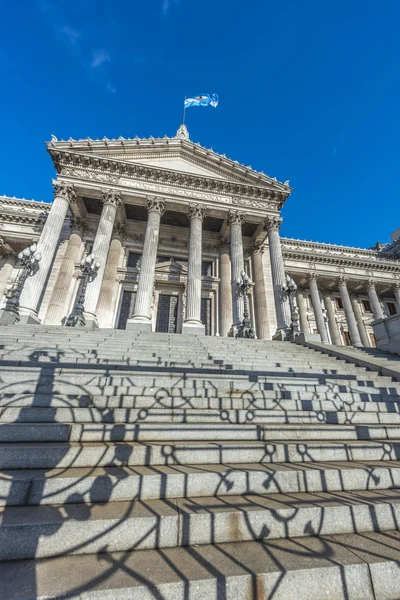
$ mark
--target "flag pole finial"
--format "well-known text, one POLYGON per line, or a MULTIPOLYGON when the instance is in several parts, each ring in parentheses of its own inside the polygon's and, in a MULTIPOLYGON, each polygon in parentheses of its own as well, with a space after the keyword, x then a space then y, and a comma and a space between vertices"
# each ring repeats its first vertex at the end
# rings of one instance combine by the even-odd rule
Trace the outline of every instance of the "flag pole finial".
POLYGON ((177 131, 176 136, 178 138, 184 140, 189 140, 189 133, 187 128, 185 124, 182 124, 177 131))

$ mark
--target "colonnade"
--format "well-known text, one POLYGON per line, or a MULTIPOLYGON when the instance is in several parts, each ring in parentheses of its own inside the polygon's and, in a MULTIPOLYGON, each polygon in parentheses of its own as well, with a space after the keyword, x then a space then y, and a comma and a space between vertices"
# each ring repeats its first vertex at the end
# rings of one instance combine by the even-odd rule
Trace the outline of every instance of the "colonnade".
MULTIPOLYGON (((87 326, 92 327, 105 324, 115 305, 118 285, 117 274, 122 245, 122 232, 120 226, 115 226, 117 211, 122 202, 121 192, 103 188, 101 197, 102 209, 93 244, 92 253, 99 267, 86 289, 84 318, 87 326)), ((42 258, 37 269, 25 282, 20 299, 20 318, 22 323, 40 323, 38 313, 58 245, 61 232, 69 208, 76 200, 76 192, 73 184, 54 180, 54 201, 38 243, 42 258)), ((230 240, 220 244, 220 255, 219 318, 221 335, 235 335, 243 319, 244 299, 236 283, 244 269, 244 256, 242 226, 245 216, 241 210, 229 210, 226 217, 230 230, 230 240)), ((151 332, 153 292, 161 218, 165 210, 165 200, 158 197, 147 197, 147 221, 133 316, 128 320, 127 328, 151 332)), ((204 334, 204 325, 201 320, 202 266, 202 227, 206 209, 198 204, 189 204, 188 209, 190 228, 186 293, 186 304, 182 332, 204 334)), ((82 256, 85 225, 81 219, 72 219, 72 228, 50 297, 45 318, 46 324, 59 324, 67 314, 75 266, 82 256)), ((285 280, 285 273, 279 237, 280 217, 266 219, 265 226, 268 234, 276 308, 279 329, 285 330, 289 326, 288 309, 284 304, 281 287, 285 280)), ((264 248, 259 244, 253 244, 251 251, 254 282, 254 306, 258 338, 270 337, 262 255, 264 248)), ((0 290, 5 289, 14 265, 14 258, 10 259, 0 271, 0 290)))
MULTIPOLYGON (((117 274, 122 249, 124 229, 116 221, 117 211, 122 202, 121 192, 110 189, 102 189, 102 210, 94 240, 92 252, 99 266, 96 276, 88 283, 85 301, 85 320, 88 327, 113 326, 111 320, 118 294, 117 274)), ((55 198, 38 243, 38 249, 42 256, 39 266, 25 282, 20 299, 21 322, 40 323, 38 313, 68 209, 77 200, 74 184, 54 181, 55 198)), ((219 247, 219 320, 220 336, 235 335, 243 318, 244 306, 243 297, 236 283, 244 269, 244 255, 242 227, 245 217, 243 211, 230 209, 226 216, 230 231, 230 240, 222 241, 219 247)), ((165 200, 158 197, 147 197, 147 221, 133 316, 128 320, 127 328, 145 331, 152 330, 152 309, 156 262, 159 241, 161 218, 165 210, 165 200)), ((186 292, 186 304, 182 332, 204 334, 204 326, 201 321, 202 270, 202 231, 206 208, 198 204, 189 204, 187 209, 190 227, 186 292)), ((50 297, 45 320, 46 324, 59 324, 67 314, 72 278, 83 251, 84 221, 73 218, 72 231, 50 297)), ((267 216, 263 225, 267 234, 278 336, 284 339, 290 326, 290 308, 283 291, 286 281, 286 277, 279 232, 282 220, 278 215, 267 216)), ((330 292, 326 288, 319 289, 318 274, 312 271, 308 279, 317 329, 323 343, 341 344, 341 338, 336 321, 330 292), (321 293, 325 311, 322 307, 321 293)), ((253 243, 251 247, 255 325, 257 336, 262 339, 269 338, 271 334, 268 312, 263 260, 264 243, 253 243)), ((354 346, 369 345, 369 340, 358 301, 348 291, 347 278, 343 276, 337 280, 337 288, 340 293, 351 342, 354 346)), ((368 282, 368 295, 374 319, 384 317, 373 279, 368 282)), ((0 298, 6 287, 14 267, 15 257, 8 256, 0 272, 0 298)), ((300 329, 306 333, 308 327, 306 304, 303 289, 297 288, 300 329)), ((395 283, 394 293, 400 313, 400 283, 395 283)))
MULTIPOLYGON (((332 290, 331 286, 320 289, 318 282, 319 274, 315 272, 311 272, 308 277, 309 286, 313 310, 317 329, 323 343, 342 344, 341 336, 337 325, 336 316, 331 296, 332 290), (330 341, 328 334, 327 325, 330 333, 330 341), (326 320, 324 313, 323 306, 326 313, 326 320), (323 305, 321 301, 322 296, 323 305)), ((367 347, 371 345, 364 321, 359 301, 353 293, 349 292, 348 285, 349 278, 340 275, 336 281, 342 304, 351 344, 356 347, 367 347)), ((382 306, 377 293, 375 280, 369 278, 367 282, 367 291, 372 313, 373 320, 384 318, 382 306)), ((307 311, 303 287, 298 287, 296 294, 297 304, 299 312, 300 330, 308 333, 308 326, 307 311)), ((400 284, 396 283, 393 290, 397 305, 398 312, 400 312, 400 304, 399 300, 400 284)))

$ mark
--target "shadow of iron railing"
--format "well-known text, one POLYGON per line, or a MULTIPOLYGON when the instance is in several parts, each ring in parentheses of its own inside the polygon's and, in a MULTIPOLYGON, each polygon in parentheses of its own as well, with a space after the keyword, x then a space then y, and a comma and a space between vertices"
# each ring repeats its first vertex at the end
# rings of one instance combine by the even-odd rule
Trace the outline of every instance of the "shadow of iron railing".
MULTIPOLYGON (((76 492, 77 482, 64 484, 59 493, 66 497, 62 504, 51 505, 51 496, 46 495, 46 481, 56 476, 51 473, 63 460, 68 451, 69 438, 64 449, 58 445, 53 464, 42 470, 42 479, 35 478, 33 506, 41 506, 40 501, 46 501, 46 527, 31 528, 28 539, 24 540, 26 552, 39 557, 43 539, 47 538, 53 544, 61 538, 63 528, 71 522, 84 523, 94 519, 96 510, 112 503, 114 491, 128 475, 121 465, 128 463, 135 450, 134 445, 124 444, 110 445, 112 457, 107 459, 109 469, 116 468, 112 473, 97 474, 98 463, 81 474, 81 482, 93 480, 84 493, 76 492)), ((170 561, 166 550, 161 549, 162 521, 165 517, 151 502, 141 498, 142 482, 135 496, 125 501, 113 521, 83 540, 71 538, 70 545, 62 549, 62 556, 90 552, 99 553, 100 563, 105 566, 104 573, 95 575, 84 587, 88 589, 109 577, 118 569, 123 569, 140 580, 152 590, 154 598, 165 599, 154 586, 150 577, 145 577, 125 566, 126 562, 121 556, 117 561, 111 553, 113 536, 120 538, 138 504, 155 518, 153 524, 145 527, 135 540, 130 539, 123 550, 128 560, 132 551, 145 547, 149 539, 159 554, 184 580, 188 589, 190 579, 183 577, 179 561, 170 561)), ((25 391, 25 397, 30 396, 32 400, 30 406, 22 407, 13 423, 33 426, 27 411, 37 407, 46 411, 46 422, 58 424, 52 403, 58 395, 60 404, 68 406, 68 402, 80 398, 86 404, 91 397, 86 386, 75 382, 73 398, 66 398, 58 392, 57 385, 68 380, 64 378, 67 370, 74 371, 77 367, 77 363, 62 362, 62 353, 44 355, 45 350, 34 354, 26 364, 19 360, 19 367, 38 370, 37 377, 25 379, 14 384, 1 381, 0 394, 12 405, 12 386, 21 384, 29 389, 29 382, 37 385, 33 391, 25 391), (46 357, 50 361, 38 364, 38 357, 46 357)), ((110 442, 124 440, 126 435, 135 431, 135 426, 130 431, 130 424, 114 422, 109 408, 105 408, 106 422, 116 428, 109 435, 110 442)), ((170 498, 162 504, 173 512, 181 522, 184 537, 182 543, 191 539, 190 520, 181 512, 177 512, 176 503, 170 498)), ((225 575, 217 566, 203 558, 201 549, 191 547, 186 552, 222 581, 225 575)), ((10 470, 3 470, 4 476, 8 478, 8 499, 21 497, 20 480, 17 473, 10 474, 10 470)), ((261 538, 270 539, 266 528, 257 530, 246 512, 243 522, 249 539, 256 540, 261 538)), ((212 543, 218 544, 218 537, 216 533, 213 506, 214 499, 207 499, 200 510, 210 515, 210 525, 209 536, 212 543)), ((10 527, 17 522, 20 514, 4 497, 3 525, 10 527)), ((289 534, 289 525, 301 509, 296 505, 287 517, 272 511, 272 517, 280 522, 289 534)), ((214 494, 220 496, 233 489, 228 474, 221 473, 219 485, 214 494)), ((36 564, 27 560, 24 580, 30 579, 31 589, 36 589, 36 564)), ((322 530, 318 525, 307 523, 303 527, 302 535, 318 535, 322 530)), ((270 471, 265 478, 267 492, 274 485, 279 491, 279 482, 270 471)), ((187 368, 179 380, 183 382, 199 370, 187 368)), ((80 593, 84 588, 70 588, 63 597, 71 597, 80 593)), ((165 477, 160 476, 159 497, 165 496, 165 477)), ((57 475, 63 475, 79 461, 79 452, 76 458, 57 475)), ((372 526, 379 527, 372 505, 365 502, 370 508, 372 526)), ((98 365, 98 368, 110 374, 115 372, 111 366, 98 365)), ((12 368, 15 363, 11 361, 2 361, 1 367, 12 368)), ((260 549, 271 554, 273 546, 260 545, 260 549)), ((324 551, 325 559, 333 556, 327 544, 324 551)), ((351 510, 352 502, 344 500, 343 504, 351 510)), ((321 510, 320 523, 324 523, 324 506, 321 510)), ((221 586, 220 598, 227 598, 226 593, 221 586)), ((256 508, 258 500, 250 499, 250 504, 256 508)), ((171 452, 168 456, 176 462, 177 456, 171 452)), ((218 547, 219 552, 229 554, 223 547, 218 547)), ((42 422, 36 421, 33 425, 40 427, 42 422)), ((157 393, 164 393, 166 388, 160 388, 157 393)), ((57 552, 53 549, 50 556, 57 556, 57 552)), ((243 565, 254 577, 250 567, 243 565)), ((19 540, 15 540, 15 548, 19 547, 19 540)), ((286 577, 282 563, 282 578, 286 577)), ((269 454, 266 444, 264 457, 269 454)), ((100 391, 104 385, 97 381, 100 391)), ((155 366, 150 372, 159 372, 155 366)), ((24 390, 16 393, 23 397, 24 390)), ((183 478, 189 479, 189 474, 184 474, 183 478)), ((32 446, 32 453, 39 448, 32 446)), ((142 445, 151 448, 151 443, 142 445)), ((152 473, 157 471, 152 465, 152 473)), ((276 590, 280 587, 277 581, 276 590)))

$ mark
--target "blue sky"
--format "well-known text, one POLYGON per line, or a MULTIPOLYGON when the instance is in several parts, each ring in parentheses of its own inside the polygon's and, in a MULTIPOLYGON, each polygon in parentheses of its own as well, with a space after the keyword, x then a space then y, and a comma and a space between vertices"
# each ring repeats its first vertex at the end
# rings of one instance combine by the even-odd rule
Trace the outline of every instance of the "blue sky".
POLYGON ((285 236, 366 247, 389 238, 389 233, 400 226, 399 194, 397 190, 399 168, 400 108, 400 5, 399 1, 319 0, 216 0, 209 2, 179 0, 0 0, 3 27, 0 42, 1 109, 0 194, 51 201, 51 179, 55 171, 43 144, 53 134, 59 138, 159 136, 173 135, 180 124, 184 94, 219 93, 219 108, 192 108, 186 113, 191 139, 282 181, 289 179, 294 190, 283 210, 285 236))

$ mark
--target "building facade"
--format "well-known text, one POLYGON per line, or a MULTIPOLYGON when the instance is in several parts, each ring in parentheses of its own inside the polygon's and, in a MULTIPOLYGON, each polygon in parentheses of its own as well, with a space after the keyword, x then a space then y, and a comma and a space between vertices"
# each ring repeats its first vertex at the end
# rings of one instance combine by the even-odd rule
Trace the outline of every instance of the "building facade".
POLYGON ((248 294, 250 318, 258 338, 283 337, 291 323, 289 304, 283 291, 287 272, 297 284, 297 303, 301 331, 320 334, 325 343, 374 346, 371 321, 400 311, 400 242, 397 238, 388 246, 368 250, 280 238, 281 210, 291 191, 289 182, 281 183, 190 141, 186 128, 182 126, 174 137, 136 139, 59 141, 54 136, 47 146, 57 173, 52 204, 0 196, 0 322, 8 323, 10 297, 18 295, 20 321, 48 325, 63 325, 83 299, 85 326, 221 336, 235 335, 243 318, 244 298, 238 285, 244 271, 252 281, 248 294), (35 242, 42 257, 31 273, 22 272, 17 256, 19 252, 35 242), (92 256, 98 269, 86 279, 80 262, 92 256))

